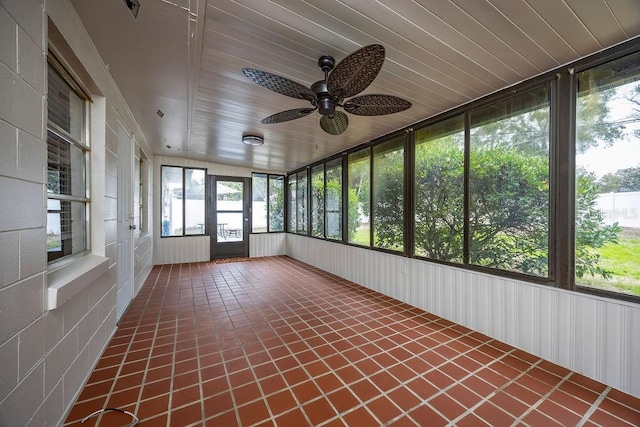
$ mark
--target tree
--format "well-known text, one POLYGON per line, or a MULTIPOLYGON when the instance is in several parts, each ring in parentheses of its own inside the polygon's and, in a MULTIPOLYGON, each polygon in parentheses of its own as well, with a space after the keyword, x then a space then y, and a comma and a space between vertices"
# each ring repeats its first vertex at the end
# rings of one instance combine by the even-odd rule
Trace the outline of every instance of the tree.
POLYGON ((284 231, 284 179, 271 179, 270 181, 268 205, 269 217, 269 231, 284 231))
POLYGON ((624 125, 619 123, 615 123, 608 120, 610 102, 616 94, 614 89, 601 91, 599 90, 592 90, 587 93, 578 94, 577 102, 576 149, 577 153, 584 153, 590 148, 603 143, 607 146, 611 146, 624 135, 624 125))
MULTIPOLYGON (((485 111, 479 110, 476 122, 472 119, 469 173, 469 262, 473 264, 546 277, 548 272, 550 176, 549 147, 551 113, 546 95, 536 92, 533 97, 540 102, 528 101, 530 93, 503 105, 491 106, 485 111), (494 111, 507 111, 502 116, 494 111)), ((420 144, 416 148, 416 185, 415 254, 445 261, 462 262, 464 233, 464 154, 462 142, 449 135, 420 144)), ((606 226, 595 204, 597 194, 593 190, 596 178, 580 171, 577 175, 576 274, 597 274, 605 276, 609 273, 598 265, 597 248, 616 241, 617 226, 606 226)), ((374 204, 373 209, 374 231, 378 247, 397 248, 403 242, 403 159, 401 155, 394 159, 389 157, 380 168, 374 165, 373 178, 374 204)), ((579 119, 590 124, 577 130, 582 150, 602 143, 612 144, 623 134, 624 126, 607 123, 608 108, 607 101, 614 95, 597 93, 579 98, 579 119)))
POLYGON ((393 250, 402 250, 404 242, 404 156, 401 151, 391 151, 383 154, 379 154, 377 159, 374 159, 374 175, 372 180, 373 188, 373 204, 372 208, 374 236, 374 246, 381 248, 393 250))
MULTIPOLYGON (((341 239, 343 231, 342 228, 342 192, 341 169, 336 169, 334 174, 328 171, 326 181, 324 181, 324 174, 316 174, 312 175, 311 197, 312 203, 312 208, 311 212, 313 229, 311 234, 318 237, 325 237, 332 239, 341 239), (325 227, 327 235, 325 236, 325 227)), ((355 189, 351 188, 348 191, 348 212, 347 210, 350 238, 354 234, 358 224, 358 197, 355 189)))
POLYGON ((464 155, 462 142, 451 135, 440 139, 421 143, 416 145, 416 176, 415 249, 417 255, 440 260, 454 262, 463 262, 463 252, 464 155))
POLYGON ((603 176, 599 181, 599 192, 627 192, 640 191, 640 167, 633 167, 619 170, 614 173, 610 173, 603 176))
POLYGON ((617 243, 617 234, 620 230, 617 224, 609 225, 604 225, 604 217, 601 211, 596 208, 596 202, 598 191, 598 187, 595 175, 583 170, 578 170, 576 189, 577 193, 576 202, 575 267, 577 277, 583 277, 586 273, 592 276, 599 275, 608 279, 612 274, 598 265, 600 257, 596 249, 610 243, 617 243))
POLYGON ((497 147, 489 149, 473 151, 469 185, 470 201, 469 226, 470 238, 470 263, 479 265, 542 276, 546 276, 548 271, 549 188, 549 159, 545 156, 533 156, 512 148, 504 147, 497 147))
POLYGON ((355 191, 362 215, 369 218, 370 212, 370 166, 369 157, 367 156, 349 164, 349 187, 355 190, 355 191))
MULTIPOLYGON (((625 94, 625 98, 633 105, 632 110, 633 112, 631 116, 631 120, 636 122, 640 120, 640 84, 637 84, 629 93, 625 94)), ((640 138, 640 128, 634 129, 634 135, 638 138, 640 138)))

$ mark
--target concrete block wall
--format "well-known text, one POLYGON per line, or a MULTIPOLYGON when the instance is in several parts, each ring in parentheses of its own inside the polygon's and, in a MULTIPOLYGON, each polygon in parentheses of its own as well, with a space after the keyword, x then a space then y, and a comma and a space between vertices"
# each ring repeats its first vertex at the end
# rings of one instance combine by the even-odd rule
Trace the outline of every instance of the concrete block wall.
MULTIPOLYGON (((43 2, 36 0, 0 0, 0 201, 0 367, 0 425, 13 426, 27 425, 31 421, 45 426, 47 405, 51 414, 56 401, 62 402, 63 390, 59 382, 46 384, 45 369, 47 352, 54 347, 53 342, 47 343, 47 317, 44 309, 46 276, 46 225, 44 181, 46 166, 45 118, 43 114, 46 96, 46 42, 44 30, 46 19, 43 2)), ((54 415, 47 423, 54 425, 56 420, 54 415)))
MULTIPOLYGON (((117 204, 117 138, 114 145, 112 131, 119 123, 128 128, 144 152, 151 153, 145 139, 82 26, 69 0, 0 0, 0 426, 55 426, 60 424, 116 328, 117 252, 115 221, 110 213, 117 204), (91 80, 90 87, 93 102, 91 107, 92 185, 92 253, 110 258, 108 271, 55 310, 47 311, 46 206, 45 173, 47 166, 46 127, 46 60, 49 40, 49 17, 91 80)), ((152 228, 148 227, 147 234, 135 236, 136 249, 142 254, 133 265, 137 283, 141 283, 151 269, 152 249, 152 228)), ((150 208, 146 224, 153 224, 150 208)))

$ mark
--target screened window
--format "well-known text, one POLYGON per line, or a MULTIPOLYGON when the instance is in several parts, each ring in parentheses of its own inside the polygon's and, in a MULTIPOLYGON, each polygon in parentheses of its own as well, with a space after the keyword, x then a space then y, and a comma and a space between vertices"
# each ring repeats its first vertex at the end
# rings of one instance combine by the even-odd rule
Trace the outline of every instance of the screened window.
POLYGON ((287 230, 292 233, 296 233, 297 221, 297 211, 296 200, 297 192, 296 194, 297 185, 296 174, 288 175, 288 187, 287 191, 288 195, 288 203, 287 207, 288 219, 288 223, 287 230))
MULTIPOLYGON (((458 265, 469 269, 609 297, 638 302, 640 295, 640 52, 635 44, 627 43, 541 75, 525 83, 478 100, 422 124, 420 128, 406 127, 403 135, 382 138, 347 152, 347 173, 342 175, 340 159, 332 175, 332 159, 312 170, 312 235, 321 236, 321 170, 324 165, 324 237, 410 256, 458 265), (333 185, 348 187, 332 193, 333 185)), ((290 211, 295 221, 305 203, 294 199, 305 195, 294 182, 301 177, 294 172, 292 197, 297 208, 290 211)))
POLYGON ((366 246, 371 246, 370 227, 370 155, 371 151, 368 147, 352 153, 348 155, 348 197, 347 201, 348 205, 348 242, 351 243, 366 246))
POLYGON ((170 166, 161 166, 162 213, 161 232, 162 237, 194 235, 205 235, 205 183, 206 171, 202 169, 187 168, 170 166))
POLYGON ((284 176, 278 175, 269 175, 268 186, 268 232, 280 232, 284 231, 284 176))
POLYGON ((276 175, 257 173, 252 173, 252 233, 277 232, 283 231, 284 219, 284 177, 280 175, 276 175))
POLYGON ((307 234, 307 208, 308 208, 307 170, 306 169, 297 173, 296 202, 296 209, 297 213, 296 216, 297 220, 296 227, 296 233, 301 234, 307 234))
POLYGON ((415 131, 415 181, 414 250, 416 255, 439 260, 459 263, 463 262, 464 200, 464 116, 460 115, 415 131))
POLYGON ((549 217, 550 194, 549 189, 549 165, 550 111, 548 87, 542 87, 470 112, 469 199, 469 230, 470 236, 469 263, 477 265, 544 277, 548 277, 549 217))
POLYGON ((326 231, 326 238, 334 240, 342 240, 342 159, 339 158, 326 163, 326 178, 325 199, 326 231))
POLYGON ((88 113, 87 98, 56 59, 50 55, 48 65, 48 88, 47 107, 48 111, 47 140, 48 165, 47 170, 47 258, 49 262, 85 251, 88 247, 88 211, 89 207, 88 180, 89 151, 86 126, 88 113))
POLYGON ((268 178, 267 174, 252 173, 252 188, 252 233, 263 233, 268 231, 268 178))
POLYGON ((575 276, 576 284, 601 289, 640 296, 640 52, 579 73, 577 77, 575 187, 575 276))
POLYGON ((373 183, 372 187, 373 195, 373 225, 374 229, 373 242, 374 247, 403 252, 404 237, 404 137, 400 136, 373 147, 373 183))
POLYGON ((311 203, 311 236, 325 238, 325 173, 324 164, 314 166, 311 170, 311 195, 310 199, 311 203))

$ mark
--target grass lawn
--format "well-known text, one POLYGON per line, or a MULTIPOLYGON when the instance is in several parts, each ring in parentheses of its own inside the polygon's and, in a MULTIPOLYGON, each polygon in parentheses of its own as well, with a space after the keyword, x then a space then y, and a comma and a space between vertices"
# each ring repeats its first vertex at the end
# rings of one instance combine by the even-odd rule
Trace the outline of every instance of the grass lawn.
POLYGON ((356 231, 349 241, 350 243, 362 245, 369 246, 370 242, 370 229, 368 223, 367 225, 361 226, 356 229, 356 231))
POLYGON ((618 244, 610 244, 605 247, 599 249, 601 266, 614 273, 612 279, 604 279, 601 277, 584 277, 577 280, 579 284, 612 290, 616 291, 640 296, 640 230, 627 228, 620 231, 618 244))

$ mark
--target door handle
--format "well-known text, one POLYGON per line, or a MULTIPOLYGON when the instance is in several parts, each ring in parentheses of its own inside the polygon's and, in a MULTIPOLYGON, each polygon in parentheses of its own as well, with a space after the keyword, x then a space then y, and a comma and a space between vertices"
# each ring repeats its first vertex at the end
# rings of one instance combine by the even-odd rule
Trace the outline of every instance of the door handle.
POLYGON ((136 229, 136 225, 130 225, 129 228, 130 230, 134 230, 136 229))

